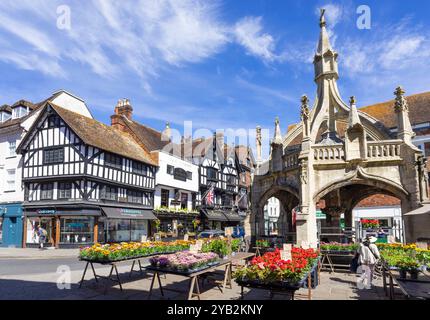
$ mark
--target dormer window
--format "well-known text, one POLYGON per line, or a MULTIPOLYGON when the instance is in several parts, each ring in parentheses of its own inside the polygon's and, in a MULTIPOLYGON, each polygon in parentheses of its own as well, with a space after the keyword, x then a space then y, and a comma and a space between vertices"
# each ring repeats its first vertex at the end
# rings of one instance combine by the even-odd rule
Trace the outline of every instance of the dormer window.
POLYGON ((4 122, 10 119, 11 117, 11 113, 7 112, 4 112, 4 111, 0 113, 0 122, 4 122))
POLYGON ((28 109, 26 107, 20 106, 16 106, 18 107, 14 107, 12 113, 12 118, 14 119, 23 117, 28 114, 28 109))

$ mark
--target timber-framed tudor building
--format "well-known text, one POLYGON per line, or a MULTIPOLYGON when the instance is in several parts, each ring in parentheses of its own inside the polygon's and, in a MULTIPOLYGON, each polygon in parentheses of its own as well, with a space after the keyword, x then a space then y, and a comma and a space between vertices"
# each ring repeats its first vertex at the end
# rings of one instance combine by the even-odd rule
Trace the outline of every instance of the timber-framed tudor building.
POLYGON ((34 232, 37 225, 41 225, 48 233, 48 241, 54 246, 72 246, 98 242, 141 241, 142 237, 150 234, 150 220, 156 219, 152 212, 156 165, 149 155, 132 138, 113 128, 97 121, 62 108, 48 101, 17 150, 23 155, 22 179, 24 186, 24 244, 30 245, 37 242, 37 236, 34 232))

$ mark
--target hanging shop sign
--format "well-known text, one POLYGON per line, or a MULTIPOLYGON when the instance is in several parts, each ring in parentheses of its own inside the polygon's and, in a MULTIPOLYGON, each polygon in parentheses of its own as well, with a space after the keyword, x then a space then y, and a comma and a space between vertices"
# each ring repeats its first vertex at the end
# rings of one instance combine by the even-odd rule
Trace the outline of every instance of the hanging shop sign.
POLYGON ((326 219, 326 214, 325 214, 320 210, 316 210, 316 219, 326 219))

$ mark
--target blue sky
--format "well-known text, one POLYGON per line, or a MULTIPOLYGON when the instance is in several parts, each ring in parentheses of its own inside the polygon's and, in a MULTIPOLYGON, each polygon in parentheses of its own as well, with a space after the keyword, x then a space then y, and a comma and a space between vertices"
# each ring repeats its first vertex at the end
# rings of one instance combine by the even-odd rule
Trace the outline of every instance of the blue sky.
POLYGON ((306 92, 312 100, 315 95, 312 60, 319 34, 318 8, 325 7, 332 44, 339 54, 340 73, 339 88, 345 101, 353 94, 357 97, 358 105, 362 106, 391 99, 395 87, 401 83, 409 94, 428 91, 430 86, 430 32, 428 14, 430 7, 428 1, 291 1, 247 0, 213 1, 184 0, 134 1, 89 1, 25 0, 17 1, 1 0, 0 5, 0 103, 11 103, 22 98, 35 102, 41 101, 57 89, 65 89, 84 99, 98 120, 108 123, 118 98, 129 98, 134 108, 136 119, 150 126, 161 130, 169 120, 174 128, 183 128, 183 121, 192 120, 194 128, 222 129, 231 128, 255 129, 256 125, 273 130, 274 117, 280 116, 282 132, 286 131, 287 125, 299 120, 300 96, 306 92), (371 10, 371 30, 357 29, 357 6, 367 4, 371 10), (58 18, 63 16, 63 3, 70 8, 70 29, 58 29, 57 24, 58 18))

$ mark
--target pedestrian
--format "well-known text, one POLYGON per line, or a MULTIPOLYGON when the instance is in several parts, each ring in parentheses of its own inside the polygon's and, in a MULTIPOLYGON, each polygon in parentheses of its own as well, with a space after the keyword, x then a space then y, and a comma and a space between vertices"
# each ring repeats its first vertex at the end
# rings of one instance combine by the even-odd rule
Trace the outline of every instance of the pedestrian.
POLYGON ((368 283, 367 287, 370 288, 372 284, 373 277, 376 264, 380 258, 380 254, 378 249, 375 243, 377 240, 377 238, 373 236, 369 236, 362 240, 358 249, 358 255, 359 255, 358 259, 359 263, 362 267, 363 277, 368 277, 368 283))
POLYGON ((44 228, 39 225, 38 227, 38 231, 37 231, 39 238, 39 249, 44 249, 44 244, 46 240, 47 236, 47 232, 44 228))

